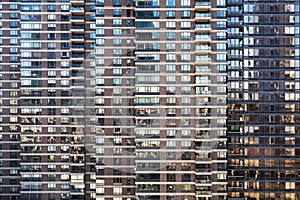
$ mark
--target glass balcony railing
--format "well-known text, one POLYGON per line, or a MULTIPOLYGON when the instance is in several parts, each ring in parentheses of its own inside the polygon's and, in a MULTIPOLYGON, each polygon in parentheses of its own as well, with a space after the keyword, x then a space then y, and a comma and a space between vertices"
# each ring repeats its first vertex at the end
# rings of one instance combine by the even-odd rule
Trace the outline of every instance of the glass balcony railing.
POLYGON ((84 39, 84 35, 72 35, 72 37, 70 38, 75 39, 84 39))
POLYGON ((195 6, 211 6, 211 3, 209 2, 195 2, 195 6))
POLYGON ((196 13, 195 16, 196 17, 200 18, 203 17, 211 17, 211 14, 209 13, 196 13))
POLYGON ((199 62, 211 62, 211 58, 209 57, 206 57, 202 58, 196 58, 196 60, 194 61, 199 62))
POLYGON ((227 3, 228 4, 242 4, 243 2, 243 0, 228 0, 227 3))
POLYGON ((85 27, 86 26, 79 25, 75 25, 70 28, 72 29, 84 29, 85 27))
POLYGON ((211 25, 209 24, 195 24, 195 28, 211 28, 211 25))
POLYGON ((84 7, 71 7, 71 11, 84 11, 84 7))
POLYGON ((211 47, 209 46, 196 46, 196 51, 207 51, 211 50, 211 47))
POLYGON ((196 36, 195 34, 195 39, 202 39, 206 40, 207 39, 211 39, 211 36, 209 35, 203 35, 205 34, 201 35, 197 34, 196 36))
POLYGON ((84 16, 72 16, 72 18, 70 19, 75 20, 84 20, 84 16))

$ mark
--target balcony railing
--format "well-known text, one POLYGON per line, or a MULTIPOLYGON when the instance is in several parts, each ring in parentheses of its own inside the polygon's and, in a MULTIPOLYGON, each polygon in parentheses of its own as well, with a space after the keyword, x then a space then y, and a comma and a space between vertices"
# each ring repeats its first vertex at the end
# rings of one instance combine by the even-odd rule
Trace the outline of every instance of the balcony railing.
POLYGON ((203 40, 211 39, 211 36, 209 35, 195 35, 195 39, 205 39, 203 40))
POLYGON ((71 11, 84 11, 84 7, 71 7, 71 11))
POLYGON ((195 6, 211 6, 211 3, 209 2, 195 2, 195 6))
POLYGON ((233 4, 243 4, 243 0, 228 0, 227 3, 228 5, 233 4))
POLYGON ((195 16, 196 17, 202 18, 203 17, 211 17, 211 14, 209 13, 196 13, 195 16))

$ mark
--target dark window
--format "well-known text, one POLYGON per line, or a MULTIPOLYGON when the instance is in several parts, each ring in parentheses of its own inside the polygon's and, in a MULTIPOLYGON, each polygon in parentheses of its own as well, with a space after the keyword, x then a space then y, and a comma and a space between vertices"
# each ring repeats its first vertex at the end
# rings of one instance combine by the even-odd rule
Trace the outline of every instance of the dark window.
POLYGON ((18 26, 18 22, 14 21, 10 22, 10 27, 13 28, 17 27, 18 26))
POLYGON ((48 11, 56 11, 56 6, 54 5, 48 5, 47 9, 48 7, 48 11))

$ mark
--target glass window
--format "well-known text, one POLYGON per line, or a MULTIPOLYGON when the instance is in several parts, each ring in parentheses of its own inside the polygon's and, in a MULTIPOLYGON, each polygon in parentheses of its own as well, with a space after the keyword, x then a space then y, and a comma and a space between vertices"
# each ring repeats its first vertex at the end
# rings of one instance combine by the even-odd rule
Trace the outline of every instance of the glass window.
POLYGON ((113 19, 113 25, 117 26, 122 25, 122 19, 113 19))
POLYGON ((217 43, 217 50, 221 51, 226 50, 226 43, 217 43))
POLYGON ((122 69, 120 68, 117 68, 113 69, 113 75, 122 75, 122 69))
POLYGON ((173 76, 169 75, 167 76, 166 77, 166 81, 169 82, 176 82, 176 76, 173 76))
POLYGON ((217 61, 221 61, 222 62, 226 61, 226 54, 217 54, 217 61))
POLYGON ((13 38, 11 39, 10 40, 10 44, 17 44, 18 43, 18 39, 14 38, 13 38))
POLYGON ((104 0, 96 0, 96 5, 100 6, 104 6, 104 0))
POLYGON ((18 35, 18 31, 16 30, 10 30, 10 36, 17 36, 18 35))
POLYGON ((185 11, 181 11, 181 17, 190 17, 190 11, 188 10, 183 10, 185 11))
POLYGON ((184 62, 190 61, 191 57, 190 58, 190 54, 181 54, 181 61, 186 61, 184 62))
POLYGON ((181 22, 181 28, 190 28, 191 27, 191 23, 189 22, 181 22))
POLYGON ((122 10, 118 9, 114 9, 116 10, 113 10, 113 15, 116 16, 121 16, 122 14, 122 10))
POLYGON ((14 21, 10 22, 10 27, 13 28, 17 27, 18 26, 18 22, 14 21))
POLYGON ((181 141, 182 148, 183 147, 190 147, 191 145, 191 141, 185 140, 181 141))
POLYGON ((226 22, 217 22, 217 29, 226 29, 226 22))
POLYGON ((191 79, 191 76, 181 76, 181 82, 184 83, 190 83, 191 79))
POLYGON ((167 50, 175 50, 176 45, 174 44, 176 43, 167 43, 166 46, 167 50))
POLYGON ((166 146, 169 147, 175 147, 176 146, 176 142, 172 140, 171 141, 167 141, 167 142, 166 146))
POLYGON ((118 58, 114 59, 113 60, 113 64, 116 65, 121 65, 122 63, 122 59, 118 58))
POLYGON ((104 16, 104 10, 102 9, 98 9, 100 10, 96 10, 96 15, 103 16, 104 16))
POLYGON ((225 6, 226 5, 226 1, 224 0, 217 0, 217 6, 225 6))
POLYGON ((176 27, 176 22, 174 21, 167 21, 166 24, 166 28, 171 28, 172 29, 176 27))
POLYGON ((175 39, 176 38, 176 34, 173 32, 166 32, 166 38, 169 39, 175 39))
POLYGON ((184 39, 190 39, 190 32, 182 32, 181 34, 181 38, 184 39))
POLYGON ((188 64, 184 64, 186 65, 181 65, 181 72, 190 72, 191 68, 192 67, 188 64))
POLYGON ((217 32, 217 39, 226 39, 226 33, 224 32, 217 32))
POLYGON ((137 29, 142 28, 148 28, 146 29, 153 28, 160 28, 160 22, 150 22, 142 21, 140 22, 136 22, 136 27, 137 29))
POLYGON ((167 18, 171 18, 175 17, 175 11, 166 11, 166 16, 167 18))
POLYGON ((116 85, 122 84, 122 79, 118 78, 114 78, 113 80, 113 84, 118 84, 116 85))
POLYGON ((116 6, 120 6, 122 2, 121 0, 113 0, 113 5, 116 6))
POLYGON ((116 45, 121 45, 122 44, 122 40, 120 39, 113 39, 113 44, 116 45))
POLYGON ((13 47, 14 48, 10 48, 10 53, 17 53, 17 48, 13 47))
POLYGON ((181 49, 184 50, 190 50, 191 48, 191 44, 189 43, 182 43, 181 45, 181 49))
POLYGON ((181 6, 184 7, 189 7, 190 5, 190 0, 181 0, 181 6))
POLYGON ((67 5, 61 5, 61 11, 69 11, 69 5, 65 4, 67 5))
MULTIPOLYGON (((41 11, 41 5, 21 5, 21 11, 41 11)), ((17 8, 18 7, 14 8, 17 9, 17 8)))
POLYGON ((17 8, 17 4, 10 4, 10 10, 16 10, 17 8))
POLYGON ((181 103, 184 104, 190 104, 191 100, 191 98, 189 97, 182 97, 181 99, 181 103))
POLYGON ((96 29, 96 35, 98 35, 103 36, 104 34, 104 29, 96 29))
POLYGON ((12 19, 16 19, 18 14, 16 13, 10 13, 10 18, 12 19))
POLYGON ((114 49, 113 52, 114 55, 121 55, 122 54, 122 50, 120 49, 114 49))
POLYGON ((166 7, 175 7, 175 0, 166 0, 166 7))
POLYGON ((226 11, 222 11, 224 10, 221 11, 217 11, 217 17, 224 18, 222 17, 226 17, 226 11))
POLYGON ((56 5, 48 5, 47 7, 48 11, 56 11, 56 5))
POLYGON ((176 54, 167 54, 166 56, 166 60, 169 61, 175 61, 176 59, 176 54))
POLYGON ((176 65, 166 65, 166 71, 169 72, 175 72, 176 70, 176 65))
POLYGON ((105 22, 104 19, 97 19, 96 21, 96 25, 99 26, 104 26, 105 22))

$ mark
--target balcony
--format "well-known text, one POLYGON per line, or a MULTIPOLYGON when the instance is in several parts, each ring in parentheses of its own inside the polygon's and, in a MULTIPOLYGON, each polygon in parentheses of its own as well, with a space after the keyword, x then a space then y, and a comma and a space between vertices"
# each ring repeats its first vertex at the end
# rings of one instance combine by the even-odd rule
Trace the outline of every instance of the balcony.
POLYGON ((137 177, 136 181, 139 182, 160 182, 160 178, 159 174, 138 174, 137 177))
POLYGON ((72 53, 72 55, 71 60, 74 61, 84 61, 84 57, 85 57, 84 53, 72 53))
POLYGON ((210 184, 211 183, 211 179, 207 178, 196 178, 195 183, 198 184, 210 184))
POLYGON ((229 32, 228 34, 228 38, 232 38, 230 37, 235 38, 242 38, 243 37, 243 33, 241 32, 229 32))
POLYGON ((85 28, 85 26, 83 25, 74 25, 72 26, 71 27, 71 32, 84 32, 85 28))
POLYGON ((137 171, 158 171, 159 169, 159 167, 155 166, 151 167, 150 165, 150 167, 148 166, 146 167, 139 167, 138 166, 137 171))
POLYGON ((205 10, 210 10, 211 8, 211 3, 209 2, 203 1, 201 2, 195 2, 195 9, 196 11, 205 10))
POLYGON ((196 195, 211 195, 212 193, 212 191, 196 191, 196 195))
POLYGON ((243 55, 241 54, 239 55, 235 54, 231 54, 233 55, 228 54, 228 59, 241 60, 243 59, 243 55))
POLYGON ((159 120, 155 119, 139 119, 137 120, 136 121, 136 126, 141 127, 150 127, 148 126, 153 127, 158 127, 160 124, 159 120))
POLYGON ((85 36, 82 34, 72 34, 71 39, 70 38, 71 42, 76 43, 83 43, 84 42, 85 36))
POLYGON ((240 21, 228 21, 227 24, 228 26, 235 27, 243 26, 243 23, 240 21))
POLYGON ((73 5, 77 5, 75 4, 80 5, 84 4, 84 0, 70 0, 70 3, 73 5))
POLYGON ((140 185, 139 187, 138 185, 137 192, 151 193, 156 192, 160 192, 160 186, 158 185, 140 185))
POLYGON ((197 13, 196 12, 195 17, 196 22, 207 22, 208 20, 208 23, 211 19, 211 14, 209 13, 197 13))
POLYGON ((211 158, 206 157, 196 156, 196 157, 195 161, 198 162, 210 163, 211 162, 211 158))
POLYGON ((25 166, 21 168, 21 171, 24 172, 41 172, 42 170, 41 166, 33 166, 23 165, 25 166))
POLYGON ((211 53, 211 47, 207 45, 199 45, 198 47, 197 45, 195 50, 196 54, 202 54, 206 55, 211 53))
POLYGON ((242 48, 243 44, 241 43, 228 43, 228 48, 242 48))
POLYGON ((85 47, 84 44, 73 44, 71 48, 71 49, 74 53, 75 51, 78 52, 84 52, 85 47))
POLYGON ((207 79, 196 79, 196 80, 195 84, 198 85, 204 85, 211 84, 211 80, 207 79))
POLYGON ((196 23, 195 28, 196 33, 199 32, 210 32, 212 29, 210 24, 197 24, 196 23))
POLYGON ((208 34, 196 34, 195 37, 195 42, 199 43, 203 43, 203 42, 207 43, 211 42, 211 36, 208 34))
POLYGON ((72 190, 71 188, 71 193, 84 193, 84 189, 82 188, 73 188, 72 190))
POLYGON ((230 5, 243 5, 243 0, 228 0, 227 3, 228 7, 230 5))
POLYGON ((227 10, 227 15, 242 15, 243 13, 243 11, 241 10, 229 10, 231 9, 227 10))
POLYGON ((73 15, 71 18, 71 22, 80 23, 84 23, 84 21, 85 17, 81 15, 73 15))
POLYGON ((211 58, 207 56, 204 56, 200 57, 196 57, 195 62, 197 64, 210 64, 211 62, 211 58))
POLYGON ((146 1, 136 1, 136 5, 134 5, 138 8, 154 8, 159 7, 159 3, 158 5, 156 1, 148 0, 146 1))
POLYGON ((72 9, 70 10, 72 14, 73 13, 80 14, 84 14, 84 7, 82 6, 75 6, 70 8, 72 9))
POLYGON ((195 174, 212 174, 211 169, 209 168, 196 168, 195 172, 197 173, 195 174))

